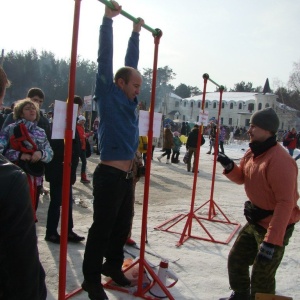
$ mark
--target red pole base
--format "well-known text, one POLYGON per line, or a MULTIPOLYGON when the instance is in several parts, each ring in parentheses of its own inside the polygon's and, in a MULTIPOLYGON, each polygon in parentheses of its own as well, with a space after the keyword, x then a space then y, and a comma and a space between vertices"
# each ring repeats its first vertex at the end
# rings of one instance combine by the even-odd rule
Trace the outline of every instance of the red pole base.
MULTIPOLYGON (((103 286, 108 289, 117 290, 117 291, 126 293, 144 299, 156 300, 161 298, 159 298, 149 295, 149 292, 153 286, 157 283, 162 290, 165 294, 166 295, 165 299, 175 300, 175 299, 171 294, 164 284, 162 283, 160 279, 154 271, 150 266, 145 259, 139 258, 135 261, 135 263, 131 265, 123 271, 125 272, 132 268, 137 264, 142 264, 142 270, 143 270, 148 273, 152 279, 152 282, 148 285, 144 287, 141 280, 138 281, 138 285, 128 288, 126 288, 115 285, 112 284, 112 280, 110 280, 105 284, 103 286)), ((144 275, 139 273, 138 277, 139 276, 143 276, 144 275)))
MULTIPOLYGON (((142 284, 142 280, 137 281, 139 285, 128 288, 123 287, 113 284, 113 281, 110 279, 107 283, 103 284, 104 288, 114 290, 132 295, 144 299, 156 300, 160 299, 149 294, 150 289, 157 283, 162 290, 166 295, 165 299, 176 300, 174 298, 166 287, 161 281, 157 275, 147 262, 146 260, 139 258, 133 263, 124 270, 124 273, 132 268, 137 264, 142 264, 142 269, 149 274, 153 281, 148 284, 145 288, 142 284)), ((82 288, 78 288, 65 296, 65 299, 68 299, 82 291, 82 288)), ((143 276, 144 274, 140 274, 137 276, 143 276)))
POLYGON ((235 222, 231 222, 216 203, 212 200, 209 200, 198 208, 192 212, 185 214, 179 214, 155 227, 155 229, 168 232, 177 234, 181 234, 181 238, 176 245, 178 247, 182 245, 185 241, 191 238, 208 241, 216 243, 224 244, 228 244, 231 240, 240 227, 241 225, 235 222), (219 239, 215 239, 201 220, 208 222, 212 222, 225 224, 234 227, 228 238, 224 240, 219 239), (204 237, 195 235, 192 234, 192 228, 194 219, 196 222, 206 234, 204 237), (195 213, 207 204, 209 204, 210 208, 209 212, 208 217, 198 217, 195 213), (170 229, 186 218, 187 220, 185 226, 182 232, 170 229), (215 217, 218 216, 217 210, 223 218, 221 219, 215 217), (211 216, 213 211, 213 217, 211 216))

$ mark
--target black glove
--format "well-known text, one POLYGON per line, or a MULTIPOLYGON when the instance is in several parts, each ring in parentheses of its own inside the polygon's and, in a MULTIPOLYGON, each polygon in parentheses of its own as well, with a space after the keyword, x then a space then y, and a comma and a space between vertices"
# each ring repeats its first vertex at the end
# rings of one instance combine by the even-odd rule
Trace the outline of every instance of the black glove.
POLYGON ((221 164, 224 168, 225 170, 230 171, 233 169, 234 165, 234 164, 233 160, 228 157, 224 154, 223 153, 219 153, 217 159, 217 161, 221 163, 221 164))
POLYGON ((260 246, 259 251, 257 255, 257 260, 261 262, 266 261, 264 262, 269 262, 272 260, 275 248, 275 245, 267 242, 262 242, 260 246))

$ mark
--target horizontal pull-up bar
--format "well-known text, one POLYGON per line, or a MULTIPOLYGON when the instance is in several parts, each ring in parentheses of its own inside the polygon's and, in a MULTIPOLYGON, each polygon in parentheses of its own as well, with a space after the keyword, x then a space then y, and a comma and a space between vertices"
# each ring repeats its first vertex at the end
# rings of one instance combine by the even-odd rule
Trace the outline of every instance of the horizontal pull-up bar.
POLYGON ((222 85, 220 85, 215 82, 211 79, 210 79, 208 74, 206 73, 204 74, 203 75, 203 79, 207 79, 208 80, 218 87, 219 87, 220 90, 224 90, 224 86, 222 85))
MULTIPOLYGON (((161 30, 159 29, 154 29, 145 24, 141 26, 149 31, 153 33, 154 36, 158 36, 161 35, 161 30)), ((128 13, 123 10, 122 9, 120 13, 125 17, 136 23, 140 22, 139 21, 139 19, 134 17, 128 13)), ((98 0, 101 2, 112 9, 114 9, 114 8, 113 4, 109 1, 105 0, 98 0)))

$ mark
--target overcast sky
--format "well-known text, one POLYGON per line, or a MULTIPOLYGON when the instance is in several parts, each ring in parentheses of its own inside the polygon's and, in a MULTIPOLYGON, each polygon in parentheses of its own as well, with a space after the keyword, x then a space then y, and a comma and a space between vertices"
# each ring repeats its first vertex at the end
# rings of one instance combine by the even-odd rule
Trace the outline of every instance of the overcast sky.
MULTIPOLYGON (((267 77, 272 88, 276 88, 275 82, 279 81, 286 86, 294 62, 300 62, 300 41, 299 37, 300 23, 300 0, 181 0, 120 0, 123 10, 135 17, 142 17, 151 28, 160 28, 164 35, 160 38, 158 64, 159 67, 169 66, 177 74, 176 79, 170 82, 174 87, 182 83, 203 89, 203 74, 208 73, 215 82, 233 88, 235 83, 242 81, 253 83, 254 87, 263 86, 267 77)), ((0 46, 5 52, 27 50, 34 48, 40 51, 44 50, 53 52, 57 58, 70 59, 74 10, 75 0, 2 0, 1 5, 1 14, 0 23, 1 33, 0 46)), ((81 0, 80 27, 78 42, 78 56, 97 62, 98 34, 105 6, 97 0, 81 0)), ((114 19, 114 70, 122 66, 129 36, 132 28, 132 22, 123 16, 119 16, 114 19)), ((150 31, 142 29, 140 39, 140 56, 139 69, 153 68, 154 39, 150 31)), ((213 84, 208 84, 208 91, 216 90, 213 84)))

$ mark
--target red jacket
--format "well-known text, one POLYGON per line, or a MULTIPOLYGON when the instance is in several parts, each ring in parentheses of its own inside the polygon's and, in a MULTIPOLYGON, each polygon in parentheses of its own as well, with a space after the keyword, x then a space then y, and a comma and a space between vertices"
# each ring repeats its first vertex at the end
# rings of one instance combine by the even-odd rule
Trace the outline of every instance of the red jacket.
POLYGON ((84 150, 86 149, 86 140, 87 136, 86 136, 84 127, 79 124, 77 124, 76 127, 78 131, 79 137, 80 137, 81 149, 84 150))
POLYGON ((286 138, 287 141, 290 141, 289 145, 286 147, 289 149, 295 149, 297 144, 297 133, 288 132, 286 138))

